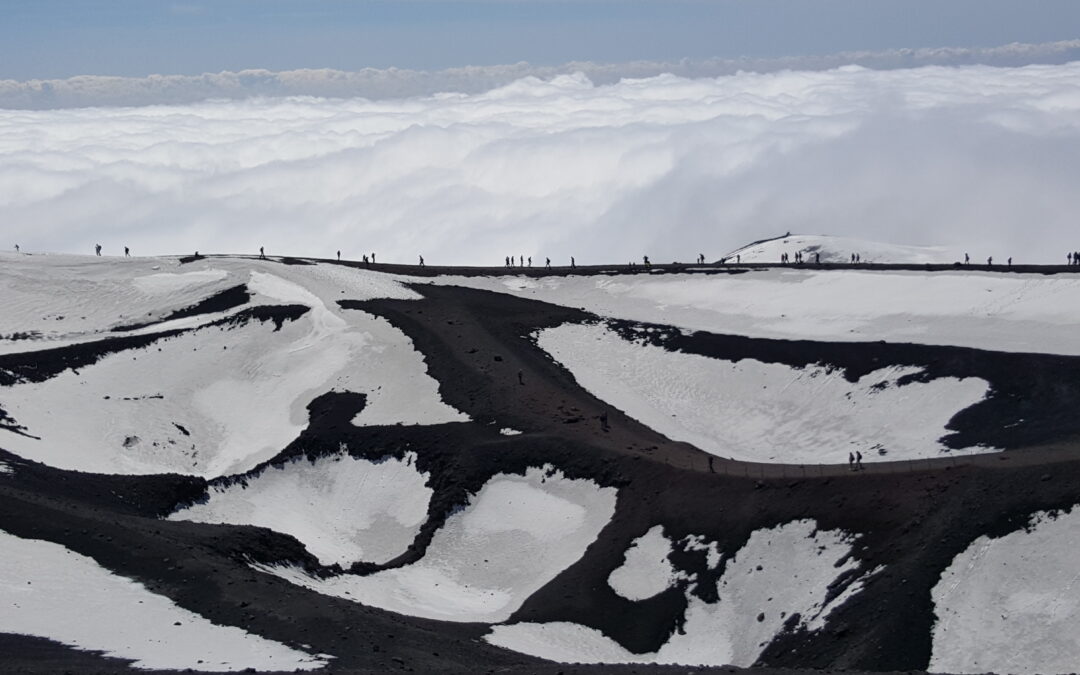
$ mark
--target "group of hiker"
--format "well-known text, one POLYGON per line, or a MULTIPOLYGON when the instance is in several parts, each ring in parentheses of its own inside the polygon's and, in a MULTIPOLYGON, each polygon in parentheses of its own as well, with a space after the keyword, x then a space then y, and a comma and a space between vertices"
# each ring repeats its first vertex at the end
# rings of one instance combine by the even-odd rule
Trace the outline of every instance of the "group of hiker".
POLYGON ((1080 252, 1071 252, 1067 254, 1068 266, 1080 266, 1080 252))
MULTIPOLYGON (((794 255, 794 264, 802 264, 805 262, 804 251, 797 251, 794 255)), ((781 264, 788 264, 791 262, 791 258, 787 252, 781 254, 781 264)), ((820 264, 820 253, 816 252, 814 254, 814 264, 820 264)), ((855 262, 855 255, 854 253, 852 262, 855 262)), ((741 260, 741 256, 737 256, 737 259, 741 260)))

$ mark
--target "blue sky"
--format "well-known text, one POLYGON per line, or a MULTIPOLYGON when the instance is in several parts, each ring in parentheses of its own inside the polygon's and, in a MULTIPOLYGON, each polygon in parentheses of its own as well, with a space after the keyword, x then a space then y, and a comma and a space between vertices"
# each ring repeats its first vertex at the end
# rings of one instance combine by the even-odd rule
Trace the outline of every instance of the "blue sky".
POLYGON ((1080 38, 1080 2, 1065 0, 495 0, 472 2, 449 0, 0 0, 0 79, 61 78, 87 74, 104 75, 191 74, 250 68, 271 69, 397 67, 429 69, 526 61, 537 64, 560 64, 574 59, 607 62, 716 57, 771 57, 910 47, 991 46, 1014 42, 1036 43, 1080 38))

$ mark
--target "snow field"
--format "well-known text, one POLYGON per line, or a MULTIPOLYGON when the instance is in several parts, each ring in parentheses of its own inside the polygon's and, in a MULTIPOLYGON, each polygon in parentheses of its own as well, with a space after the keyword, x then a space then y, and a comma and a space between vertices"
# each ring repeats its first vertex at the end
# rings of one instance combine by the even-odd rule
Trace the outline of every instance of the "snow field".
POLYGON ((997 539, 981 536, 953 560, 931 592, 937 618, 932 635, 932 651, 928 670, 932 672, 967 673, 993 672, 1027 675, 1075 672, 1080 659, 1080 632, 1075 621, 1080 611, 1080 566, 1076 554, 1076 542, 1080 540, 1080 509, 1074 507, 1071 512, 1054 517, 1044 512, 1033 514, 1027 529, 1015 531, 997 539))
POLYGON ((685 330, 768 338, 843 341, 885 341, 973 347, 992 350, 1080 355, 1071 314, 1062 308, 1080 306, 1080 275, 1009 274, 966 271, 942 272, 796 269, 789 267, 710 276, 689 273, 598 276, 503 277, 499 278, 443 276, 427 282, 477 288, 578 308, 606 317, 676 326, 685 330))
POLYGON ((61 468, 103 473, 143 474, 169 472, 215 477, 243 472, 274 456, 308 424, 306 406, 319 395, 337 389, 367 394, 367 405, 354 420, 355 424, 431 424, 468 420, 466 416, 443 403, 421 357, 408 338, 386 321, 363 312, 339 310, 334 303, 344 289, 329 285, 336 274, 360 277, 355 286, 370 294, 380 289, 399 293, 381 277, 369 289, 362 280, 372 273, 340 267, 325 278, 318 266, 285 267, 269 262, 254 262, 276 273, 248 269, 253 261, 217 261, 245 271, 254 304, 301 304, 311 308, 300 320, 285 322, 278 332, 270 323, 252 322, 240 327, 203 327, 142 349, 109 355, 78 372, 68 370, 42 383, 25 383, 0 391, 5 410, 39 440, 1 431, 4 447, 20 455, 61 468))
POLYGON ((954 414, 984 398, 989 384, 979 378, 943 378, 897 386, 895 380, 918 370, 891 366, 869 373, 854 383, 847 381, 839 370, 831 372, 817 365, 801 369, 749 359, 734 362, 666 350, 649 344, 629 342, 602 325, 566 324, 538 332, 537 344, 568 369, 584 388, 613 406, 672 439, 689 442, 711 454, 745 461, 791 463, 845 463, 849 452, 861 451, 865 461, 937 457, 945 448, 937 440, 947 433, 945 426, 954 414))
POLYGON ((339 564, 345 567, 359 561, 382 564, 403 553, 415 538, 426 517, 432 490, 427 484, 428 476, 414 468, 415 455, 410 453, 402 459, 386 457, 376 461, 355 458, 343 453, 310 461, 302 457, 277 465, 266 466, 254 476, 211 486, 207 502, 181 508, 169 516, 170 520, 255 525, 292 535, 325 565, 339 564))
POLYGON ((591 627, 565 622, 541 624, 527 623, 494 626, 485 639, 493 644, 538 657, 569 663, 640 663, 751 666, 765 648, 784 628, 784 624, 794 614, 800 614, 798 625, 813 631, 822 628, 830 613, 858 591, 869 574, 861 576, 833 601, 825 602, 830 584, 858 566, 850 556, 852 537, 838 530, 822 531, 809 519, 754 531, 744 546, 730 559, 717 585, 720 602, 708 604, 689 593, 683 633, 676 632, 656 653, 634 654, 591 627))
POLYGON ((190 306, 220 291, 243 282, 247 274, 235 275, 224 269, 208 265, 191 271, 163 272, 157 270, 178 269, 177 259, 160 258, 138 259, 105 259, 87 256, 36 255, 14 257, 0 269, 0 294, 4 299, 4 311, 0 313, 0 354, 40 350, 106 337, 116 327, 160 318, 175 310, 190 306), (20 333, 33 333, 35 339, 13 339, 20 333))
POLYGON ((963 258, 961 254, 939 247, 925 247, 891 244, 860 239, 820 235, 791 235, 740 248, 727 254, 728 264, 734 263, 736 255, 740 256, 740 262, 778 264, 782 253, 788 253, 793 264, 796 251, 804 251, 804 264, 815 263, 815 252, 819 255, 820 263, 850 263, 852 253, 858 253, 861 263, 908 264, 948 264, 963 258))
POLYGON ((633 601, 643 600, 654 596, 670 588, 674 580, 675 570, 668 558, 672 550, 672 543, 663 533, 663 526, 657 525, 640 537, 634 540, 625 555, 624 562, 609 575, 608 582, 611 588, 620 596, 633 601))
POLYGON ((311 670, 326 666, 328 657, 310 655, 235 627, 217 625, 174 604, 170 599, 153 593, 137 582, 111 573, 90 558, 50 542, 20 538, 0 530, 0 632, 44 637, 79 649, 101 651, 112 657, 133 660, 136 668, 235 671, 251 668, 262 670, 311 670))
POLYGON ((259 569, 321 593, 412 616, 458 622, 494 622, 506 620, 531 595, 582 556, 614 514, 616 489, 600 487, 591 480, 567 478, 559 471, 546 467, 528 469, 524 475, 500 474, 491 478, 463 509, 452 513, 434 536, 424 557, 414 564, 365 576, 347 574, 326 578, 315 578, 294 567, 255 566, 259 569))

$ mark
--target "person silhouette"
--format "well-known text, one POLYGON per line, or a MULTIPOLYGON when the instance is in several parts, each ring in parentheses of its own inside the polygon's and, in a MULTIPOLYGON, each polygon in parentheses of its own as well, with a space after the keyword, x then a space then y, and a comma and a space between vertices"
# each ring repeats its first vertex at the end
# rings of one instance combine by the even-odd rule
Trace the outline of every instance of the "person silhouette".
POLYGON ((95 253, 97 256, 101 256, 101 254, 102 246, 99 244, 95 244, 95 253))
POLYGON ((551 266, 551 261, 549 257, 545 257, 545 268, 550 270, 551 266))
POLYGON ((424 259, 422 255, 420 255, 419 258, 419 265, 420 267, 424 267, 425 265, 424 259))
POLYGON ((576 268, 576 262, 574 257, 572 255, 570 260, 571 262, 571 267, 572 269, 576 268))
POLYGON ((261 259, 265 259, 264 247, 260 246, 259 253, 259 258, 261 259))
POLYGON ((337 260, 340 261, 341 259, 341 251, 339 250, 335 253, 337 253, 337 260))
POLYGON ((125 257, 130 257, 130 251, 129 247, 125 246, 124 249, 124 253, 125 257))

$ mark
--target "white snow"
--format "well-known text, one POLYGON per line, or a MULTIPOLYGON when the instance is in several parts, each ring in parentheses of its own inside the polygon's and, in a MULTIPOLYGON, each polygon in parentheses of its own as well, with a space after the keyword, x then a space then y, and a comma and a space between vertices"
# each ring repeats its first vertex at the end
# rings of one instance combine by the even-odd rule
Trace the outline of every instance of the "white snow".
POLYGON ((827 603, 828 586, 858 564, 850 556, 852 537, 838 530, 818 531, 813 521, 800 519, 774 528, 756 530, 729 562, 717 586, 720 601, 710 605, 690 594, 683 634, 677 632, 655 653, 633 654, 591 627, 565 622, 544 624, 526 623, 494 626, 485 639, 493 644, 543 658, 564 662, 599 663, 642 663, 751 666, 763 650, 783 629, 784 622, 794 613, 800 613, 799 625, 811 630, 819 630, 831 612, 860 589, 868 574, 854 581, 848 592, 827 603))
MULTIPOLYGON (((569 370, 584 388, 632 417, 675 440, 689 442, 710 453, 739 460, 788 463, 844 463, 850 451, 861 451, 865 461, 937 457, 946 448, 937 441, 947 433, 945 426, 954 414, 983 399, 990 385, 979 378, 944 378, 898 386, 896 380, 918 369, 889 367, 870 372, 855 382, 847 381, 840 370, 829 371, 819 365, 799 368, 747 359, 735 362, 670 351, 652 345, 627 341, 602 325, 566 324, 539 332, 536 342, 569 370)), ((982 447, 963 451, 990 451, 982 447)))
POLYGON ((137 582, 111 573, 92 559, 50 542, 20 538, 0 530, 0 632, 44 637, 83 650, 101 651, 112 657, 134 660, 134 667, 148 669, 187 669, 220 671, 317 669, 327 665, 326 657, 313 656, 231 626, 220 626, 178 606, 164 596, 153 593, 137 582))
MULTIPOLYGON (((255 297, 252 304, 301 304, 310 308, 305 315, 275 331, 272 324, 255 322, 232 329, 206 326, 139 350, 112 354, 77 372, 69 370, 43 383, 23 383, 0 391, 4 409, 40 441, 0 430, 3 446, 19 455, 61 468, 104 473, 146 473, 173 472, 213 477, 244 472, 275 455, 308 424, 307 405, 319 395, 335 390, 365 393, 368 402, 353 424, 433 424, 468 420, 467 416, 445 404, 411 340, 385 320, 361 311, 339 309, 336 302, 354 292, 368 299, 383 291, 401 298, 418 297, 384 275, 333 265, 284 266, 264 261, 216 259, 212 270, 187 272, 197 278, 220 279, 219 269, 227 270, 229 284, 247 282, 255 297)), ((112 306, 117 286, 134 287, 130 270, 118 260, 96 265, 83 262, 75 268, 104 279, 101 297, 75 296, 82 307, 112 306)), ((195 317, 177 321, 196 328, 216 317, 195 317)), ((67 267, 53 265, 54 282, 71 274, 67 267)))
POLYGON ((14 471, 10 465, 5 462, 0 461, 0 474, 12 474, 14 471))
POLYGON ((609 575, 608 582, 611 588, 619 595, 627 599, 637 601, 652 597, 668 589, 674 580, 675 570, 668 558, 672 550, 671 541, 663 534, 663 526, 657 525, 633 541, 626 552, 624 562, 609 575))
POLYGON ((500 429, 500 434, 506 436, 510 436, 519 435, 523 432, 509 427, 505 427, 500 429))
POLYGON ((962 259, 962 255, 942 247, 924 247, 892 244, 859 239, 821 235, 803 235, 795 234, 750 245, 735 250, 725 256, 729 264, 733 263, 738 255, 741 263, 765 263, 778 264, 782 253, 787 253, 793 263, 796 252, 804 252, 804 263, 815 263, 815 252, 822 263, 851 263, 851 254, 858 254, 862 263, 913 264, 948 264, 962 259))
POLYGON ((937 618, 934 629, 929 672, 967 673, 993 672, 1027 675, 1075 672, 1080 661, 1080 641, 1076 623, 1080 610, 1080 566, 1077 561, 1076 544, 1080 539, 1080 507, 1055 518, 1043 512, 1033 515, 1027 529, 1015 531, 999 538, 980 537, 954 559, 931 592, 937 618))
POLYGON ((177 273, 160 273, 136 277, 133 281, 134 286, 141 292, 151 295, 170 295, 193 286, 201 285, 223 280, 229 276, 227 271, 220 269, 205 269, 196 271, 177 273))
POLYGON ((609 276, 551 276, 537 279, 442 276, 428 282, 478 288, 586 310, 607 317, 670 325, 689 330, 767 338, 842 341, 885 341, 973 347, 992 350, 1080 355, 1073 316, 1062 308, 1080 306, 1080 275, 1011 274, 957 270, 944 272, 794 269, 789 267, 750 271, 739 275, 647 274, 609 276))
POLYGON ((365 576, 345 574, 324 579, 313 577, 294 567, 273 567, 261 565, 257 568, 319 592, 408 615, 449 621, 472 622, 494 622, 506 620, 528 597, 581 557, 613 515, 617 490, 600 487, 590 480, 566 478, 561 472, 549 468, 530 468, 524 475, 500 474, 491 478, 463 509, 450 515, 441 529, 435 534, 424 557, 414 564, 365 576))
POLYGON ((706 555, 706 564, 711 569, 716 569, 723 558, 716 541, 706 541, 705 537, 701 535, 689 535, 682 540, 684 551, 705 551, 706 555))
POLYGON ((387 457, 377 462, 341 454, 311 460, 296 458, 281 465, 272 465, 243 480, 210 487, 208 501, 183 508, 170 515, 169 519, 213 523, 247 524, 264 527, 294 536, 324 565, 339 564, 346 567, 357 561, 384 563, 404 552, 414 539, 426 517, 432 490, 427 484, 427 476, 414 468, 415 455, 410 453, 403 459, 387 457))

